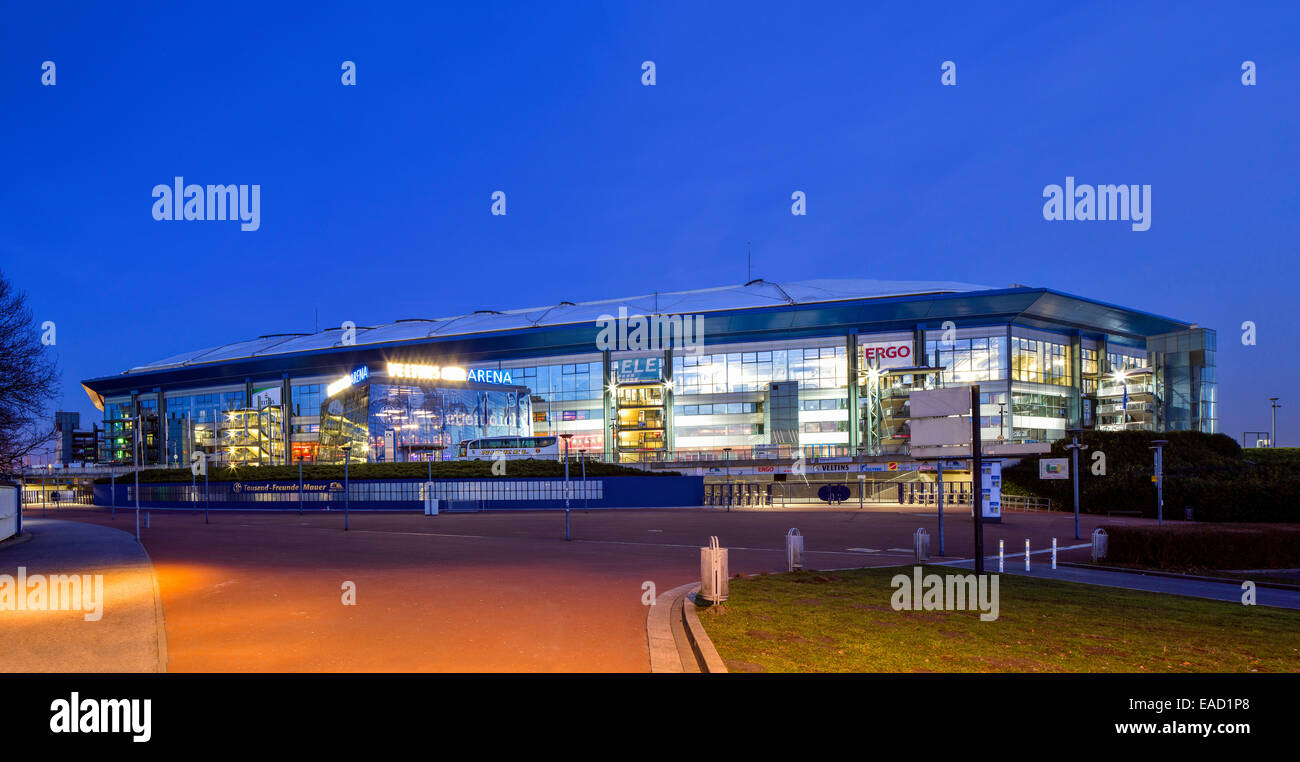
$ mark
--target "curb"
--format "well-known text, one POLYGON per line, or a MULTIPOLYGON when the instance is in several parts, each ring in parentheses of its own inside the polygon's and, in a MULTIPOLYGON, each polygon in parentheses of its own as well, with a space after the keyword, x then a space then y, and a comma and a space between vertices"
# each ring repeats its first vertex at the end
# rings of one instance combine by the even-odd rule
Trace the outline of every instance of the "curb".
POLYGON ((30 532, 25 532, 12 536, 0 542, 0 551, 25 543, 33 539, 34 535, 30 532))
POLYGON ((162 673, 168 672, 168 657, 167 638, 160 589, 155 568, 149 555, 142 542, 140 545, 141 549, 145 554, 149 565, 155 605, 155 619, 158 647, 158 657, 157 672, 162 673))
POLYGON ((699 583, 694 583, 691 592, 683 601, 683 616, 686 626, 686 634, 700 667, 700 671, 704 673, 728 673, 728 669, 716 650, 699 620, 694 602, 694 596, 700 587, 699 583))
POLYGON ((693 588, 698 587, 698 583, 688 583, 670 590, 656 598, 655 602, 648 610, 646 624, 647 639, 649 650, 651 673, 684 673, 684 669, 673 630, 671 613, 679 598, 683 597, 693 588))

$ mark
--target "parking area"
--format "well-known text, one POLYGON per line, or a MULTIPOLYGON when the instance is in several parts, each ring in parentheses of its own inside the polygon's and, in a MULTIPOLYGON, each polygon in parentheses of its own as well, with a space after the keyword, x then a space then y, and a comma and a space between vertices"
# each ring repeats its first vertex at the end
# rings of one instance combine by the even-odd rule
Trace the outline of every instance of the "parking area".
MULTIPOLYGON (((890 565, 910 562, 913 531, 925 526, 937 551, 937 514, 908 506, 725 511, 699 508, 571 512, 572 541, 564 541, 564 512, 510 512, 439 515, 352 512, 346 533, 342 513, 214 513, 208 525, 201 512, 153 511, 142 537, 160 583, 171 671, 648 671, 649 663, 642 598, 645 581, 661 592, 699 577, 699 549, 714 534, 729 551, 733 574, 784 571, 784 534, 794 526, 804 535, 809 566, 818 569, 890 565), (356 605, 344 605, 344 582, 355 583, 356 605)), ((986 551, 996 552, 998 539, 1005 539, 1009 556, 1022 550, 1027 537, 1035 550, 1046 548, 1055 536, 1063 547, 1074 542, 1070 514, 1013 513, 986 529, 986 551)), ((948 515, 945 558, 970 557, 974 544, 969 515, 948 515)), ((60 509, 57 517, 133 530, 134 511, 60 509)), ((1084 516, 1082 536, 1108 519, 1084 516)), ((1063 551, 1062 558, 1086 559, 1087 550, 1063 551)))

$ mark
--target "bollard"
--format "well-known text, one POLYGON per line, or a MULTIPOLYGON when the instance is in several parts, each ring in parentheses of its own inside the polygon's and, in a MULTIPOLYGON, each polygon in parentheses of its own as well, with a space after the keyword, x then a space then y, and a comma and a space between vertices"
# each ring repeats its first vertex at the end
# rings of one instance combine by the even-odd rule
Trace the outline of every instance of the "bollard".
POLYGON ((1030 571, 1030 540, 1026 537, 1025 544, 1025 571, 1030 571))
POLYGON ((1051 560, 1051 570, 1057 570, 1057 539, 1052 537, 1051 560))
POLYGON ((919 528, 914 534, 914 553, 915 561, 919 563, 928 561, 930 553, 930 538, 926 529, 919 528))
POLYGON ((727 549, 720 548, 718 538, 711 535, 709 546, 701 548, 701 586, 700 597, 714 604, 726 601, 728 597, 728 553, 727 549))
POLYGON ((999 542, 999 564, 998 568, 1000 574, 1004 572, 1004 540, 1000 539, 999 542))
POLYGON ((804 567, 803 557, 804 549, 804 539, 800 532, 797 528, 792 528, 787 532, 786 539, 786 545, 787 563, 788 571, 802 570, 804 567))
POLYGON ((1092 534, 1092 560, 1095 562, 1106 557, 1108 550, 1108 539, 1106 531, 1101 528, 1096 528, 1092 534))
POLYGON ((145 528, 148 529, 150 525, 150 513, 146 511, 144 515, 145 521, 145 528))

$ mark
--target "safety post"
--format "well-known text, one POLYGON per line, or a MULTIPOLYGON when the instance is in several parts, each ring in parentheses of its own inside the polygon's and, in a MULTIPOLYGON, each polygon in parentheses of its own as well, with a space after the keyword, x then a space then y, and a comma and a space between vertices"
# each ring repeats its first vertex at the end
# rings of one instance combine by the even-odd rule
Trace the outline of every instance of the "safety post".
POLYGON ((1004 540, 999 539, 999 568, 998 566, 999 573, 1004 573, 1004 540))
POLYGON ((1057 567, 1057 539, 1052 537, 1051 562, 1051 569, 1056 571, 1057 567))
POLYGON ((1030 540, 1026 537, 1025 544, 1025 571, 1030 571, 1030 540))

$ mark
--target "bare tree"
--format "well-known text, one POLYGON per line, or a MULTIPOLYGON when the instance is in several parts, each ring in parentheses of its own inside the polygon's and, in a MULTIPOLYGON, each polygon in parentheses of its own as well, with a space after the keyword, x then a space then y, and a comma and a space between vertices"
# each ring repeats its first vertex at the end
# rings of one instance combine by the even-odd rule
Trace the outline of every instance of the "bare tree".
POLYGON ((0 271, 0 474, 11 474, 20 470, 24 458, 46 445, 54 435, 48 405, 55 399, 60 378, 56 363, 43 342, 24 293, 20 291, 0 271))

